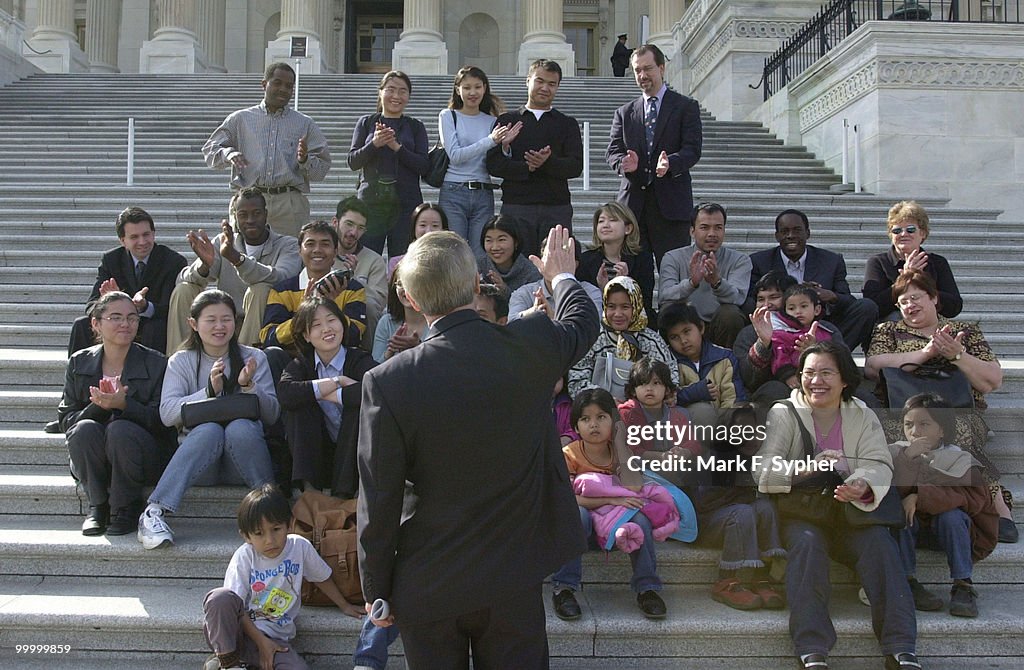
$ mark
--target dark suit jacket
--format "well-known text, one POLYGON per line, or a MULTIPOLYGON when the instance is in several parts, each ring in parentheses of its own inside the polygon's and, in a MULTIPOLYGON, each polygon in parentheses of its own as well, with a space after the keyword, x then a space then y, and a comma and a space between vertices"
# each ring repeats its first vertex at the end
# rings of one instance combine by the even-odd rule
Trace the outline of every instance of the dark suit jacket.
MULTIPOLYGON (((847 269, 842 255, 807 244, 807 255, 804 276, 804 282, 817 282, 822 288, 835 292, 838 297, 837 303, 826 307, 825 312, 829 313, 836 309, 842 310, 857 299, 852 295, 847 279, 847 269)), ((751 254, 752 268, 750 286, 744 306, 746 313, 752 313, 756 302, 754 286, 763 275, 772 270, 786 271, 786 267, 781 258, 780 247, 776 247, 751 254)))
POLYGON ((305 479, 323 487, 330 486, 335 497, 353 498, 358 490, 358 478, 356 455, 363 374, 377 364, 367 352, 353 348, 347 348, 342 374, 358 382, 342 389, 342 419, 338 437, 333 449, 326 443, 329 438, 322 410, 313 391, 310 381, 319 378, 312 353, 292 360, 285 369, 277 386, 278 399, 281 405, 287 440, 292 454, 293 465, 291 480, 305 479))
POLYGON ((90 419, 104 424, 115 418, 127 419, 146 429, 163 444, 169 447, 175 444, 176 431, 163 425, 159 413, 160 399, 167 361, 162 353, 134 343, 129 350, 121 376, 122 383, 128 386, 125 410, 109 411, 92 404, 89 390, 91 386, 97 386, 102 376, 102 344, 78 351, 68 362, 63 393, 58 409, 58 417, 61 428, 65 432, 81 420, 90 419))
POLYGON ((379 597, 388 600, 399 624, 444 619, 492 606, 528 587, 538 587, 546 575, 586 549, 578 512, 552 416, 551 392, 558 378, 588 351, 598 334, 599 320, 593 303, 578 282, 564 279, 555 286, 556 321, 537 312, 503 327, 487 323, 470 310, 455 311, 434 323, 435 335, 373 369, 364 375, 359 447, 359 556, 363 593, 368 603, 379 597), (417 500, 414 514, 400 525, 406 481, 411 483, 417 500))
POLYGON ((114 278, 121 290, 131 296, 143 287, 148 287, 147 299, 153 304, 155 311, 152 317, 142 319, 139 325, 138 341, 145 346, 161 352, 166 349, 167 316, 170 299, 177 275, 188 263, 182 255, 164 245, 155 244, 140 282, 135 279, 135 262, 128 250, 120 246, 105 252, 97 271, 97 276, 86 307, 87 312, 100 297, 99 287, 107 279, 114 278))
POLYGON ((636 215, 642 210, 645 188, 654 188, 660 210, 665 218, 689 223, 693 206, 692 183, 689 171, 700 159, 702 151, 702 128, 699 105, 695 100, 668 89, 660 104, 652 151, 648 155, 644 123, 646 113, 642 96, 618 108, 614 114, 606 156, 607 163, 622 177, 618 196, 618 200, 627 204, 636 215), (622 174, 620 164, 630 148, 639 156, 639 168, 632 173, 622 174), (664 177, 656 178, 654 174, 661 151, 667 152, 671 168, 664 177))

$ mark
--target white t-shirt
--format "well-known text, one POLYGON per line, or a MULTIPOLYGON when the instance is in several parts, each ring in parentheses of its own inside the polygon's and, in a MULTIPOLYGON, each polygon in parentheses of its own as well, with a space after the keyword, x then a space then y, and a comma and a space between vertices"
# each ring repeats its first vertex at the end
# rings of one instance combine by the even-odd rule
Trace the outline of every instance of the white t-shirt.
POLYGON ((278 556, 272 559, 259 554, 249 543, 242 544, 234 554, 226 570, 224 585, 243 600, 256 627, 267 636, 282 641, 290 641, 296 634, 295 620, 299 613, 301 605, 301 587, 303 578, 313 582, 322 582, 331 576, 331 569, 318 554, 310 542, 301 536, 289 534, 284 548, 278 556))

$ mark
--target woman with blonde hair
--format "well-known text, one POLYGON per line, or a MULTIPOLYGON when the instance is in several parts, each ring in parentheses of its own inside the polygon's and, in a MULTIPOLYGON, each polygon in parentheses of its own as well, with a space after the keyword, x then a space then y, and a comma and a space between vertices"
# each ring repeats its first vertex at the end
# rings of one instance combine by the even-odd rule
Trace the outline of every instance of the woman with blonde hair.
POLYGON ((963 302, 949 263, 945 258, 935 253, 925 252, 922 245, 930 233, 929 218, 924 208, 915 201, 900 201, 893 205, 888 212, 887 227, 891 245, 887 251, 868 258, 862 292, 864 297, 873 301, 878 305, 880 319, 898 320, 900 315, 891 289, 899 276, 914 272, 926 272, 936 284, 941 304, 940 315, 949 318, 956 317, 962 310, 963 302))
POLYGON ((592 228, 593 234, 592 241, 594 248, 582 254, 576 275, 578 279, 596 285, 603 291, 610 280, 617 276, 628 276, 634 279, 640 287, 647 316, 654 328, 655 316, 653 309, 654 264, 652 255, 641 247, 639 226, 631 210, 622 204, 614 201, 601 206, 594 212, 592 228))

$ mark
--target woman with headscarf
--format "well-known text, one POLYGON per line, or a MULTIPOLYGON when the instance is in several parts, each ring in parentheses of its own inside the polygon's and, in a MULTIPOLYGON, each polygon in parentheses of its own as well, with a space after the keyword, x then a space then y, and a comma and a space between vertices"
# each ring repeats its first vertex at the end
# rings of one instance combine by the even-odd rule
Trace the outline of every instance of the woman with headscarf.
MULTIPOLYGON (((592 382, 597 361, 612 353, 616 360, 634 362, 645 356, 665 362, 671 370, 673 383, 679 384, 678 369, 671 351, 659 334, 647 327, 648 321, 644 306, 643 292, 635 280, 627 276, 617 276, 606 284, 603 291, 604 308, 602 314, 602 329, 596 341, 589 351, 569 372, 569 393, 574 397, 586 387, 598 385, 592 382)), ((626 398, 616 398, 620 403, 626 398)))

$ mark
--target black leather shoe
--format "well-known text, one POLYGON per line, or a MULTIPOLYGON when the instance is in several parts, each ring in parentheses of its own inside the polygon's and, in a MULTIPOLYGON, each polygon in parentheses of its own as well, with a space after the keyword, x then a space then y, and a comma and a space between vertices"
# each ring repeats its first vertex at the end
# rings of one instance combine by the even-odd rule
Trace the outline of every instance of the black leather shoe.
POLYGON ((998 524, 998 542, 1005 543, 1017 543, 1019 539, 1019 533, 1015 523, 1011 519, 1000 517, 998 524))
POLYGON ((826 654, 812 653, 811 654, 807 654, 805 658, 797 657, 798 668, 802 670, 829 670, 829 667, 826 654))
POLYGON ((575 597, 574 593, 570 588, 565 588, 553 594, 552 599, 554 612, 558 618, 568 621, 579 619, 581 616, 581 609, 579 604, 575 597))
POLYGON ((103 534, 107 527, 109 519, 109 504, 90 506, 89 512, 82 525, 82 534, 86 536, 98 536, 103 534))
POLYGON ((885 657, 885 670, 921 670, 922 666, 914 653, 901 653, 896 655, 890 655, 885 657))
POLYGON ((45 424, 43 431, 50 434, 57 434, 62 432, 58 421, 54 420, 49 422, 45 424))
POLYGON ((116 509, 106 529, 105 535, 110 536, 120 536, 137 532, 139 520, 139 516, 142 510, 142 505, 135 505, 133 506, 123 507, 116 509))
POLYGON ((660 619, 665 617, 667 612, 666 606, 663 600, 657 592, 652 590, 648 590, 637 595, 637 604, 643 613, 645 617, 652 619, 660 619))

